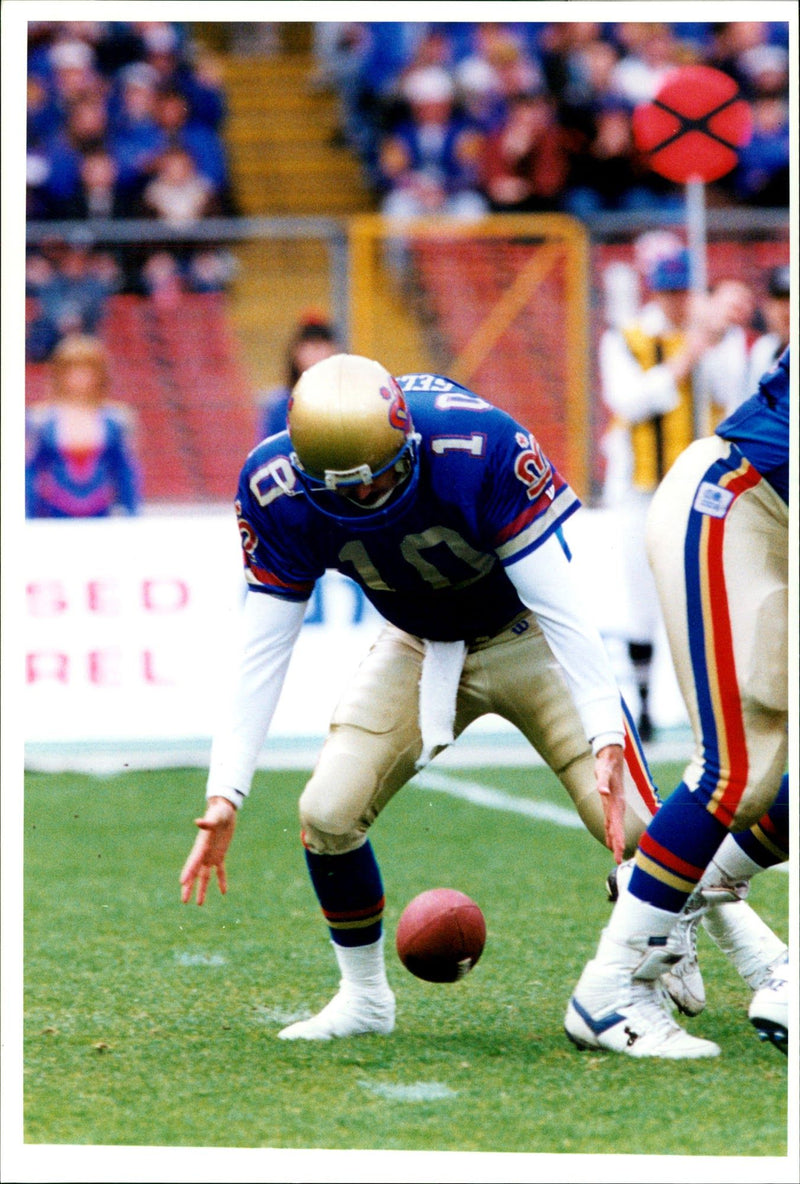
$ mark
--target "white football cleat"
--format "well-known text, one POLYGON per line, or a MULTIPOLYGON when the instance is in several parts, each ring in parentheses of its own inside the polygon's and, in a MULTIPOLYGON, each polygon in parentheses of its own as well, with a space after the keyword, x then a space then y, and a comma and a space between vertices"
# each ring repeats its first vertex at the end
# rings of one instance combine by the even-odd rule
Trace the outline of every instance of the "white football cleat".
POLYGON ((761 1040, 772 1042, 784 1055, 788 1053, 789 994, 788 977, 788 949, 772 968, 767 979, 756 991, 751 1001, 748 1013, 751 1022, 756 1029, 761 1040))
MULTIPOLYGON (((787 949, 785 944, 744 900, 731 903, 723 903, 708 910, 702 918, 703 927, 713 942, 728 959, 751 990, 757 990, 766 980, 787 949)), ((704 895, 712 890, 704 889, 704 895)))
POLYGON ((686 935, 691 944, 687 954, 672 968, 664 973, 662 980, 665 989, 672 1000, 682 1014, 689 1016, 697 1016, 704 1010, 706 1003, 705 987, 697 957, 696 944, 696 928, 686 935))
MULTIPOLYGON (((699 966, 697 952, 697 931, 699 923, 711 910, 742 901, 748 890, 748 883, 727 883, 712 887, 698 887, 686 901, 670 937, 685 950, 683 958, 663 973, 662 982, 672 1000, 683 1014, 695 1016, 701 1013, 706 1003, 705 987, 699 966)), ((734 914, 727 927, 737 928, 738 915, 734 914)), ((749 906, 745 906, 746 913, 751 913, 749 906)), ((724 917, 721 923, 725 925, 724 917)))
POLYGON ((701 886, 691 895, 679 918, 672 936, 686 946, 686 954, 683 960, 665 972, 662 980, 672 999, 685 1015, 698 1015, 705 1005, 705 993, 697 958, 697 927, 699 921, 710 938, 752 990, 756 990, 768 977, 772 967, 787 948, 783 942, 745 901, 749 886, 749 881, 726 881, 717 885, 701 886))
POLYGON ((666 992, 659 980, 665 969, 680 959, 680 952, 669 942, 655 944, 645 938, 638 938, 633 945, 622 945, 611 940, 604 931, 597 956, 586 965, 567 1008, 564 1023, 566 1034, 581 1049, 601 1049, 618 1052, 634 1057, 658 1057, 670 1059, 685 1059, 716 1056, 721 1051, 715 1043, 689 1035, 674 1019, 666 992))
POLYGON ((389 988, 369 996, 355 993, 348 983, 341 982, 339 990, 332 1000, 316 1015, 307 1020, 295 1022, 277 1033, 280 1039, 291 1040, 326 1040, 372 1033, 387 1034, 393 1030, 395 1018, 395 996, 389 988))
MULTIPOLYGON (((672 940, 684 949, 684 956, 666 969, 662 975, 661 980, 670 997, 682 1013, 691 1016, 699 1015, 705 1007, 705 988, 697 957, 697 925, 705 909, 697 891, 689 899, 679 917, 672 935, 672 940)), ((606 888, 609 899, 614 902, 627 887, 636 861, 632 858, 623 862, 609 873, 606 882, 606 888)))
MULTIPOLYGON (((755 991, 768 976, 772 967, 787 947, 745 901, 749 888, 749 880, 722 879, 716 884, 699 885, 687 900, 670 937, 670 944, 683 949, 685 956, 664 971, 660 980, 680 1012, 690 1017, 702 1013, 706 1003, 705 988, 697 957, 697 933, 700 922, 712 941, 726 957, 751 989, 755 991)), ((607 894, 612 902, 626 890, 633 870, 634 860, 630 859, 613 869, 606 881, 607 894)))
POLYGON ((569 1039, 581 1049, 601 1049, 618 1052, 634 1057, 657 1057, 669 1059, 685 1059, 717 1056, 721 1049, 712 1042, 692 1036, 677 1024, 668 1010, 665 999, 656 983, 629 979, 623 987, 616 976, 607 981, 607 991, 597 992, 597 982, 591 984, 582 978, 568 1006, 564 1026, 569 1039))

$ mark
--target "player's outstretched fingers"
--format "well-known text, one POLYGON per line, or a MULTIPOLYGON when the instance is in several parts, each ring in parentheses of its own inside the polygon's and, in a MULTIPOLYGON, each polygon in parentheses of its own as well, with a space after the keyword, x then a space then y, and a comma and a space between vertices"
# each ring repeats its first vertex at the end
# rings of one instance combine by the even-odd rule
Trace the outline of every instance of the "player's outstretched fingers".
POLYGON ((210 799, 206 816, 194 820, 199 832, 181 873, 180 882, 182 886, 181 900, 186 904, 191 898, 195 882, 197 883, 197 905, 203 905, 212 869, 216 868, 218 881, 221 893, 225 894, 227 890, 227 879, 224 864, 225 856, 235 828, 235 808, 222 798, 210 799))

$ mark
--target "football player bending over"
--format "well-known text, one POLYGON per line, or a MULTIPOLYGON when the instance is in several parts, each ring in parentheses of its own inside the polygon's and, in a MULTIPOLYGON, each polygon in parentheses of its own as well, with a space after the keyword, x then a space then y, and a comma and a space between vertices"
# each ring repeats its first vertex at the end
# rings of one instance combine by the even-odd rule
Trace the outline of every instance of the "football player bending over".
POLYGON ((562 527, 580 502, 526 427, 453 381, 425 373, 395 378, 375 360, 340 353, 311 367, 298 379, 289 406, 286 430, 262 442, 245 461, 236 501, 249 589, 243 616, 244 635, 237 689, 215 736, 207 785, 207 808, 181 876, 182 900, 203 902, 212 873, 226 891, 225 855, 276 705, 309 598, 326 569, 336 569, 356 581, 387 623, 336 708, 316 767, 299 800, 301 831, 308 872, 331 936, 340 974, 339 992, 318 1015, 283 1029, 281 1038, 314 1040, 393 1030, 395 1006, 384 965, 382 922, 385 891, 367 830, 400 788, 479 716, 495 712, 517 726, 561 781, 590 833, 620 861, 631 855, 659 804, 634 728, 614 680, 606 653, 573 574, 562 527))

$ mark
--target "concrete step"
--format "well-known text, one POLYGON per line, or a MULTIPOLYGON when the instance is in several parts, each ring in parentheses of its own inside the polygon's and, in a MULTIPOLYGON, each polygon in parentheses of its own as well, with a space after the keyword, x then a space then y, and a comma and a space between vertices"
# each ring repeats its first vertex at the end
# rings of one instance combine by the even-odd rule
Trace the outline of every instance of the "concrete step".
POLYGON ((314 67, 311 57, 305 54, 281 54, 270 57, 254 57, 250 58, 230 56, 224 60, 223 67, 225 87, 229 90, 262 84, 296 82, 309 87, 309 81, 313 73, 314 67))
POLYGON ((322 113, 312 111, 301 120, 282 116, 278 118, 273 112, 260 112, 250 117, 231 120, 225 135, 232 151, 240 148, 251 154, 264 144, 293 145, 296 152, 308 155, 333 146, 339 155, 351 155, 329 143, 338 122, 322 113), (313 134, 308 130, 313 119, 313 134))
POLYGON ((331 143, 338 122, 336 97, 316 91, 310 85, 314 63, 309 53, 294 53, 259 59, 231 58, 226 60, 225 73, 229 112, 226 135, 233 176, 242 211, 253 214, 311 214, 339 216, 371 209, 371 195, 365 186, 359 162, 349 151, 331 143))

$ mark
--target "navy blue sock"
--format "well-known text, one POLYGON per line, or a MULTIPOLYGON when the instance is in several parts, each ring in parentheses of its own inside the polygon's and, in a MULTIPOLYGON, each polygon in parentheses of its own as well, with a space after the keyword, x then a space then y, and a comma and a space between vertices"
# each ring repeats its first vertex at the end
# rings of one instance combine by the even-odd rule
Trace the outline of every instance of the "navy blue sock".
POLYGON ((682 782, 655 814, 639 842, 629 888, 632 895, 662 910, 679 913, 688 897, 694 889, 728 831, 706 808, 702 802, 682 782))
POLYGON ((785 774, 774 802, 764 816, 751 828, 734 836, 736 842, 747 856, 766 869, 789 859, 789 775, 785 774))
POLYGON ((384 896, 381 875, 371 845, 368 840, 358 849, 339 855, 318 855, 306 849, 305 854, 310 877, 333 941, 340 946, 359 946, 374 943, 381 936, 384 896))

